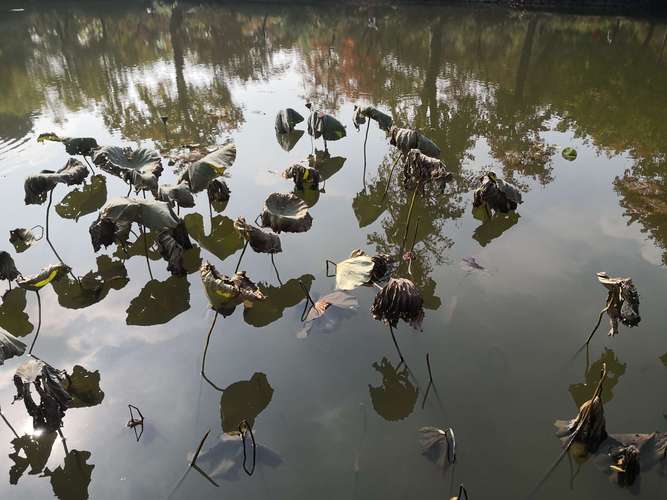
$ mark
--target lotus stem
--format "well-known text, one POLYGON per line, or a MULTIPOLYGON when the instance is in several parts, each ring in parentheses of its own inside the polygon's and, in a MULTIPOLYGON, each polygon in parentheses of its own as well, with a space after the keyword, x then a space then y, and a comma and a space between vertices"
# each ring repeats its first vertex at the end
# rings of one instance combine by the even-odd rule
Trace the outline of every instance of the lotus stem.
POLYGON ((167 498, 168 499, 172 498, 174 494, 178 489, 181 485, 187 476, 188 472, 193 468, 202 474, 217 487, 219 486, 201 469, 196 465, 196 461, 200 453, 204 443, 210 433, 210 428, 204 435, 200 442, 191 462, 185 472, 173 488, 169 494, 167 498))
POLYGON ((40 332, 41 328, 41 300, 40 295, 38 290, 35 291, 37 297, 38 307, 38 324, 36 332, 28 352, 29 356, 32 352, 40 332))
POLYGON ((219 313, 216 311, 215 315, 207 336, 206 340, 205 347, 202 359, 201 372, 202 377, 213 387, 220 392, 224 392, 224 390, 218 386, 209 379, 205 373, 205 366, 208 348, 210 343, 211 336, 215 326, 219 313))
POLYGON ((605 312, 607 312, 611 304, 612 300, 611 298, 607 303, 605 307, 600 311, 598 319, 596 324, 593 330, 589 336, 586 342, 587 347, 592 338, 598 329, 601 323, 601 321, 605 312))
POLYGON ((314 307, 315 303, 310 295, 308 290, 305 286, 301 280, 297 281, 304 292, 306 298, 306 302, 301 317, 301 319, 302 323, 305 319, 307 315, 309 303, 314 307))
POLYGON ((132 186, 130 183, 129 187, 128 192, 126 196, 126 198, 130 196, 132 188, 132 186))
POLYGON ((368 136, 370 125, 370 119, 368 119, 367 124, 365 135, 363 150, 364 161, 363 168, 363 175, 364 185, 365 187, 366 170, 367 164, 367 160, 366 149, 368 136))
POLYGON ((8 279, 8 281, 7 279, 8 283, 9 291, 13 290, 12 289, 12 285, 11 280, 8 279))
POLYGON ((247 248, 249 241, 250 240, 246 240, 241 254, 237 263, 235 270, 235 274, 238 272, 240 265, 247 248))
POLYGON ((276 254, 272 253, 270 255, 271 262, 275 271, 277 279, 280 285, 282 286, 283 284, 280 277, 278 270, 275 263, 274 256, 276 254))
POLYGON ((413 260, 413 256, 414 248, 416 241, 417 234, 420 222, 421 217, 419 216, 418 216, 415 224, 415 228, 411 245, 410 252, 410 256, 408 264, 408 275, 412 275, 411 265, 413 260))
MULTIPOLYGON (((49 223, 49 218, 50 210, 52 203, 52 196, 54 189, 49 190, 49 201, 47 206, 46 215, 45 231, 46 235, 46 241, 61 264, 69 269, 69 267, 65 264, 63 260, 58 253, 50 240, 49 223)), ((70 268, 69 273, 76 282, 80 284, 79 280, 73 273, 70 268)))
POLYGON ((69 455, 69 451, 66 443, 66 439, 62 432, 63 431, 59 428, 58 427, 57 431, 61 439, 66 456, 69 455))
POLYGON ((20 438, 16 431, 5 416, 4 415, 0 408, 0 416, 5 423, 17 439, 19 439, 20 438))
POLYGON ((84 154, 83 157, 89 168, 92 174, 95 175, 95 172, 92 166, 89 162, 86 156, 84 154))
POLYGON ((406 242, 411 220, 414 204, 418 190, 420 186, 418 184, 414 189, 411 201, 409 208, 407 219, 403 240, 401 246, 401 250, 399 255, 399 259, 402 257, 406 242))
POLYGON ((405 361, 401 351, 394 334, 393 328, 390 324, 389 327, 392 339, 396 349, 399 355, 401 363, 405 363, 405 361))
POLYGON ((247 475, 251 477, 254 472, 256 463, 256 445, 254 437, 251 426, 248 424, 247 420, 243 419, 239 424, 238 428, 241 435, 242 440, 243 452, 243 468, 247 475), (246 451, 245 440, 246 430, 250 435, 252 444, 253 456, 252 468, 249 471, 246 465, 247 460, 246 451))
POLYGON ((384 201, 387 195, 390 186, 393 173, 401 157, 400 153, 399 155, 395 160, 390 170, 389 176, 387 182, 381 201, 384 201))
POLYGON ((457 500, 463 500, 463 496, 461 495, 465 495, 465 500, 468 500, 468 494, 466 489, 464 485, 462 484, 460 484, 459 491, 457 495, 457 500))
POLYGON ((140 225, 141 235, 143 237, 144 249, 145 256, 149 273, 149 275, 152 281, 154 279, 151 268, 150 261, 148 254, 148 249, 147 238, 145 230, 143 225, 140 225))
POLYGON ((433 383, 433 379, 432 374, 430 362, 430 356, 428 352, 426 355, 426 360, 429 377, 429 382, 430 384, 433 383))

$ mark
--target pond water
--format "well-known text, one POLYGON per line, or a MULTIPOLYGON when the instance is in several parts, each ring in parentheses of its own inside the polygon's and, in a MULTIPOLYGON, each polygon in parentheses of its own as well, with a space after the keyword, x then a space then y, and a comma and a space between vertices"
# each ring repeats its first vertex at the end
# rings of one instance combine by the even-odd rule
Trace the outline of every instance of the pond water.
MULTIPOLYGON (((63 144, 35 140, 40 133, 95 137, 100 144, 151 147, 163 152, 178 144, 235 142, 239 154, 227 177, 232 197, 222 212, 210 214, 205 192, 198 195, 196 208, 181 210, 196 249, 188 277, 171 277, 162 259, 151 260, 152 280, 140 247, 130 259, 113 246, 94 254, 87 229, 106 198, 126 195, 127 185, 110 175, 88 179, 85 189, 57 186, 50 214, 51 242, 78 277, 98 269, 110 279, 102 295, 89 300, 66 280, 41 291, 42 327, 34 353, 58 369, 99 371, 103 399, 98 405, 67 410, 62 430, 70 455, 54 433, 16 440, 7 426, 0 427, 0 494, 4 499, 166 498, 186 469, 188 457, 209 429, 205 452, 243 416, 252 420, 259 451, 256 473, 248 478, 237 463, 224 474, 225 463, 205 463, 220 489, 192 470, 172 498, 450 498, 464 482, 473 499, 525 497, 535 486, 561 452, 552 421, 576 416, 578 406, 592 396, 603 361, 610 373, 603 395, 609 432, 649 432, 667 429, 667 309, 665 305, 667 250, 667 24, 630 18, 555 15, 494 9, 405 7, 399 8, 223 6, 62 2, 0 14, 0 233, 44 223, 46 205, 24 205, 24 177, 66 164, 63 144), (421 333, 401 322, 395 334, 410 371, 401 366, 388 329, 368 313, 377 290, 369 286, 353 291, 359 307, 324 331, 298 339, 305 300, 296 280, 305 282, 315 300, 335 290, 335 279, 326 277, 325 260, 342 261, 354 249, 399 255, 412 194, 395 175, 382 202, 395 152, 375 122, 369 128, 364 172, 364 129, 354 130, 351 114, 356 103, 373 105, 392 115, 397 124, 418 128, 437 143, 454 178, 443 194, 430 190, 416 198, 413 217, 417 227, 411 278, 423 294, 426 311, 421 333), (226 391, 224 397, 199 376, 204 341, 213 318, 197 269, 197 255, 232 275, 244 245, 231 226, 238 215, 253 221, 270 192, 291 192, 294 184, 275 174, 324 146, 305 134, 288 153, 275 140, 274 117, 279 108, 292 107, 307 117, 306 100, 338 117, 347 127, 347 138, 328 143, 331 172, 322 193, 310 195, 312 230, 302 234, 281 233, 283 251, 274 258, 284 286, 280 286, 268 255, 246 251, 241 266, 269 297, 267 304, 218 318, 208 352, 207 375, 226 391), (606 318, 587 352, 575 354, 590 332, 607 295, 594 273, 632 277, 641 295, 641 325, 609 338, 606 318), (521 189, 524 201, 515 214, 483 222, 472 216, 472 196, 479 174, 489 168, 521 189), (421 455, 417 429, 425 425, 455 429, 458 461, 444 471, 421 455), (140 408, 146 419, 140 442, 127 427, 129 402, 140 408), (562 148, 574 147, 579 155, 572 163, 561 156, 562 148), (427 352, 436 390, 428 390, 427 352), (473 269, 461 259, 471 257, 484 269, 473 269)), ((593 460, 563 460, 538 491, 540 499, 666 498, 667 482, 660 466, 644 472, 632 491, 613 485, 593 460)), ((38 312, 35 293, 13 290, 0 306, 0 327, 32 343, 38 312)), ((6 361, 0 370, 0 407, 20 436, 32 435, 32 421, 21 402, 13 403, 13 375, 25 356, 6 361)), ((20 271, 27 276, 58 260, 44 240, 20 254, 4 239, 20 271)), ((176 173, 166 163, 161 182, 173 182, 176 173)))

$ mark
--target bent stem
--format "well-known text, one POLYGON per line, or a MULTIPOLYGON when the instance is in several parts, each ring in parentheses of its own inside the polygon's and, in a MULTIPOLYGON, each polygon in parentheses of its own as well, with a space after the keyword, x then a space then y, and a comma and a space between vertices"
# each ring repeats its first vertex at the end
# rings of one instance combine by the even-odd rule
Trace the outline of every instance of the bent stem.
POLYGON ((178 489, 181 485, 187 476, 189 472, 193 468, 199 472, 208 480, 217 487, 220 486, 208 476, 202 469, 197 466, 196 461, 206 440, 210 433, 210 428, 204 435, 198 446, 191 462, 182 476, 177 483, 173 488, 169 494, 167 498, 168 499, 172 498, 174 494, 178 489))
POLYGON ((235 270, 235 274, 238 272, 240 265, 247 248, 249 241, 250 240, 246 240, 241 254, 237 263, 235 270))
POLYGON ((252 476, 254 472, 256 463, 256 445, 252 429, 248 423, 246 418, 239 423, 238 429, 242 439, 243 455, 243 468, 245 472, 248 476, 252 476), (249 471, 246 465, 247 459, 246 452, 245 437, 248 432, 250 435, 252 447, 252 456, 253 460, 252 463, 252 467, 249 471))
POLYGON ((370 125, 370 119, 368 119, 367 124, 365 135, 363 150, 364 163, 363 166, 363 183, 365 187, 366 183, 365 185, 366 174, 367 160, 366 149, 368 136, 370 125))
POLYGON ((95 175, 95 172, 92 166, 89 162, 86 156, 84 154, 83 157, 90 170, 93 175, 95 175))
POLYGON ((396 349, 399 355, 401 363, 405 363, 405 361, 399 346, 396 339, 393 328, 390 324, 389 327, 392 339, 396 349))
POLYGON ((275 263, 274 256, 276 254, 272 253, 270 255, 271 262, 275 271, 277 279, 281 287, 282 285, 283 287, 283 282, 282 282, 277 268, 275 263))
POLYGON ((49 190, 49 201, 47 207, 46 213, 45 234, 46 240, 51 249, 56 257, 63 266, 69 268, 69 273, 76 282, 80 284, 79 279, 75 276, 70 268, 65 263, 56 250, 52 243, 50 239, 49 222, 49 218, 50 210, 52 203, 52 197, 54 189, 49 190))
POLYGON ((38 307, 38 324, 37 329, 29 350, 28 352, 29 356, 32 352, 40 332, 41 328, 41 300, 40 295, 38 290, 35 291, 37 297, 38 307))
POLYGON ((612 298, 610 298, 607 303, 605 307, 600 311, 598 319, 596 324, 593 330, 589 336, 586 342, 586 347, 589 344, 592 338, 598 329, 601 323, 604 313, 608 311, 609 307, 611 306, 612 298))
POLYGON ((218 386, 208 378, 205 372, 205 368, 207 353, 209 347, 211 336, 215 326, 219 313, 216 311, 212 324, 207 335, 204 352, 202 357, 201 374, 202 376, 212 387, 221 392, 224 392, 224 390, 218 386))
POLYGON ((315 304, 315 303, 310 295, 308 290, 305 286, 301 280, 297 281, 304 292, 306 298, 306 302, 303 313, 302 312, 301 319, 302 323, 305 319, 307 315, 309 303, 310 305, 311 303, 314 308, 315 304))
POLYGON ((468 494, 466 489, 464 485, 462 484, 460 484, 459 490, 456 498, 458 499, 456 500, 463 500, 464 497, 461 495, 465 495, 465 500, 468 500, 468 494))

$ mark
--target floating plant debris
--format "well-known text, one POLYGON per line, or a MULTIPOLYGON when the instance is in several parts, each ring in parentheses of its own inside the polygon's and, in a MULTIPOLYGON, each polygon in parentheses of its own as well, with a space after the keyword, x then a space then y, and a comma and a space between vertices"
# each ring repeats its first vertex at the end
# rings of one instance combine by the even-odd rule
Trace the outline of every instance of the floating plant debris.
POLYGON ((434 427, 423 427, 418 430, 420 435, 419 440, 423 450, 422 453, 439 466, 443 468, 456 462, 456 443, 454 433, 452 429, 448 428, 444 430, 434 427))
POLYGON ((201 276, 207 296, 211 305, 212 309, 224 316, 229 316, 239 304, 243 303, 250 307, 253 301, 262 300, 266 297, 246 275, 245 272, 239 272, 231 277, 218 273, 214 266, 208 262, 204 262, 201 268, 201 276))
POLYGON ((261 223, 263 227, 270 227, 275 233, 286 232, 291 232, 296 233, 308 231, 312 225, 312 218, 308 211, 308 207, 303 201, 293 194, 273 193, 266 199, 263 211, 261 215, 261 223))
POLYGON ((178 180, 179 183, 184 182, 188 183, 192 192, 195 193, 200 192, 206 189, 211 181, 225 172, 227 168, 232 166, 236 158, 236 147, 232 142, 219 148, 193 163, 190 164, 181 174, 178 180))
POLYGON ((506 213, 517 208, 518 204, 522 204, 522 199, 521 192, 514 186, 497 177, 495 173, 490 171, 483 174, 479 179, 480 185, 474 192, 473 208, 486 207, 488 211, 492 210, 496 212, 506 213))
POLYGON ((609 318, 610 324, 609 336, 613 336, 619 333, 619 321, 625 325, 631 327, 637 326, 641 319, 639 312, 639 295, 633 283, 631 278, 613 278, 603 272, 598 272, 597 277, 598 281, 608 290, 608 295, 605 307, 601 311, 596 325, 589 337, 586 344, 588 344, 599 327, 603 314, 606 312, 609 318))
POLYGON ((36 226, 30 229, 18 228, 10 230, 10 236, 9 240, 10 242, 18 253, 22 253, 32 246, 43 237, 44 231, 42 226, 36 226), (42 231, 38 239, 31 230, 39 227, 42 231))
POLYGON ((392 128, 393 121, 392 117, 384 113, 372 106, 362 106, 354 105, 353 122, 356 129, 359 130, 359 126, 365 123, 367 118, 376 121, 380 129, 388 132, 392 128))
POLYGON ((279 236, 275 234, 263 231, 255 226, 246 223, 245 219, 242 217, 238 217, 234 223, 234 227, 250 245, 254 252, 274 254, 282 252, 281 242, 279 236))
POLYGON ((397 326, 399 319, 402 319, 415 329, 420 329, 424 317, 423 302, 421 294, 412 281, 404 278, 391 278, 387 284, 378 292, 371 308, 371 313, 376 320, 381 320, 387 322, 393 329, 397 326))
POLYGON ((562 153, 562 157, 567 160, 570 161, 574 161, 577 157, 577 152, 574 148, 570 147, 567 147, 563 149, 562 153))
POLYGON ((275 121, 275 129, 277 133, 282 134, 288 134, 294 130, 294 126, 304 121, 304 117, 292 108, 285 108, 287 109, 280 110, 277 115, 275 121))
POLYGON ((51 141, 59 142, 65 145, 66 153, 73 156, 80 155, 92 157, 95 150, 99 147, 95 138, 87 137, 78 138, 62 137, 54 133, 43 133, 38 136, 37 140, 38 142, 51 141))
POLYGON ((71 157, 67 162, 66 165, 56 172, 45 170, 38 174, 27 177, 24 182, 25 200, 25 205, 36 204, 43 204, 46 200, 48 194, 60 183, 68 185, 82 184, 89 173, 88 169, 79 161, 71 157))
POLYGON ((441 153, 440 148, 430 139, 417 130, 402 128, 393 126, 390 131, 391 136, 390 140, 390 144, 400 150, 403 155, 407 155, 413 149, 418 149, 423 154, 433 158, 439 158, 441 153))

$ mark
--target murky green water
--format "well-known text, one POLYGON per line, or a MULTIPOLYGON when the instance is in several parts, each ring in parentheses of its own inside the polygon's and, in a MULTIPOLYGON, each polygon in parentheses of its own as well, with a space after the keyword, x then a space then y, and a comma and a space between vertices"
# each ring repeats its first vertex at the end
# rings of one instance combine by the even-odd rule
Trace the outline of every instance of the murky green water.
MULTIPOLYGON (((253 429, 258 443, 280 455, 269 465, 260 460, 252 479, 237 466, 214 487, 193 470, 173 496, 177 498, 449 498, 464 481, 473 499, 523 498, 560 453, 552 421, 575 416, 577 406, 591 396, 602 361, 607 363, 611 379, 603 393, 609 432, 648 432, 667 429, 665 307, 667 248, 667 25, 656 21, 451 8, 172 7, 129 5, 62 6, 0 14, 0 233, 44 223, 45 206, 23 205, 23 178, 44 169, 59 169, 68 159, 60 143, 36 143, 39 132, 96 137, 100 144, 146 145, 163 150, 175 144, 235 142, 239 153, 228 180, 233 196, 223 212, 210 217, 204 193, 195 208, 181 211, 202 255, 225 273, 233 273, 242 246, 230 222, 239 215, 254 220, 269 193, 294 187, 274 173, 311 154, 311 139, 305 134, 289 154, 278 145, 273 128, 275 111, 289 105, 305 115, 306 98, 347 124, 347 138, 329 144, 331 155, 345 160, 311 208, 314 224, 306 234, 281 234, 283 252, 275 258, 285 287, 280 289, 268 256, 247 251, 241 267, 273 297, 267 305, 218 320, 208 356, 208 375, 222 388, 249 379, 226 392, 223 408, 227 421, 257 413, 253 429), (343 260, 354 248, 398 254, 411 195, 394 179, 385 204, 380 202, 395 154, 377 125, 369 128, 366 179, 363 175, 363 134, 351 126, 354 103, 371 103, 392 114, 397 123, 417 127, 437 142, 456 180, 444 195, 417 197, 415 210, 420 219, 411 276, 424 295, 427 310, 422 334, 401 323, 396 336, 413 376, 402 370, 387 328, 369 316, 374 288, 356 289, 359 309, 328 332, 297 339, 304 302, 295 280, 309 282, 315 299, 334 290, 334 280, 325 276, 324 259, 343 260), (641 325, 608 339, 605 320, 587 355, 572 357, 592 327, 607 295, 594 276, 597 271, 633 278, 641 295, 641 325), (525 191, 517 215, 483 224, 470 215, 475 176, 489 166, 525 191), (459 460, 444 472, 421 455, 416 430, 423 425, 455 428, 459 460), (423 402, 428 379, 425 355, 429 352, 436 387, 423 402), (487 270, 470 272, 460 265, 463 257, 473 257, 487 270), (575 162, 564 161, 559 151, 569 145, 579 152, 575 162), (159 116, 169 117, 166 131, 159 116)), ((197 273, 172 279, 163 260, 152 260, 153 281, 141 253, 120 263, 114 247, 94 255, 87 229, 106 197, 125 195, 127 187, 109 175, 57 206, 72 188, 56 187, 50 219, 53 244, 78 276, 98 268, 118 277, 96 304, 64 284, 42 291, 43 323, 35 353, 57 368, 99 370, 104 399, 97 407, 68 409, 63 430, 70 453, 68 460, 56 434, 33 440, 25 454, 7 427, 0 427, 2 498, 120 499, 165 498, 186 468, 186 458, 209 428, 208 449, 222 432, 221 394, 202 382, 199 373, 203 343, 213 317, 197 273), (138 444, 127 425, 129 401, 146 416, 145 432, 138 444)), ((591 460, 569 465, 566 458, 549 478, 536 498, 622 499, 631 493, 612 484, 591 460)), ((0 326, 31 343, 37 319, 36 295, 14 291, 0 307, 0 326)), ((14 371, 26 357, 7 361, 0 372, 0 406, 20 435, 33 432, 22 402, 12 405, 14 371)), ((20 271, 29 275, 56 261, 45 241, 18 255, 5 238, 20 271)), ((662 468, 642 472, 638 498, 657 499, 667 496, 662 468)), ((162 181, 176 177, 167 166, 162 181)))

